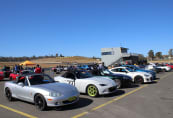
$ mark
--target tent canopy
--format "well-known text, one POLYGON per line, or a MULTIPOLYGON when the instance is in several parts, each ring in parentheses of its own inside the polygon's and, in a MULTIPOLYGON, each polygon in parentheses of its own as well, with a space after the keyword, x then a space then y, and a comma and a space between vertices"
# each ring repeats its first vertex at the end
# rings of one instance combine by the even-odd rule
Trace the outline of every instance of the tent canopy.
POLYGON ((28 66, 29 65, 34 65, 36 64, 32 62, 27 60, 27 61, 20 63, 20 65, 28 66))

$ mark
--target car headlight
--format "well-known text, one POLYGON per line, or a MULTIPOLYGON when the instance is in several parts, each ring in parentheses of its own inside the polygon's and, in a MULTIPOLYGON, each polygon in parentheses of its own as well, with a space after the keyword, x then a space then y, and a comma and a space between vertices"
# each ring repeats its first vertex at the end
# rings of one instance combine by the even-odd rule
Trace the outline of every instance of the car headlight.
POLYGON ((61 95, 61 93, 55 92, 51 92, 50 91, 49 96, 54 97, 60 97, 61 95))
POLYGON ((105 84, 98 84, 101 86, 108 86, 105 84))
POLYGON ((151 75, 144 74, 145 77, 149 77, 151 75))

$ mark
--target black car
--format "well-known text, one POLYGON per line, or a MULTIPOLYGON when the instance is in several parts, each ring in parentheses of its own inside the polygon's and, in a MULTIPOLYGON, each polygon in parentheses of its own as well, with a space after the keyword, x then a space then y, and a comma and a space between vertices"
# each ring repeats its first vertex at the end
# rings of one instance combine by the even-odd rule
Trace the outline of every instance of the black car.
POLYGON ((120 74, 114 74, 108 70, 107 69, 105 70, 95 70, 89 71, 95 76, 101 76, 108 77, 116 82, 117 86, 117 88, 130 87, 131 86, 133 82, 131 77, 129 76, 124 75, 120 74))

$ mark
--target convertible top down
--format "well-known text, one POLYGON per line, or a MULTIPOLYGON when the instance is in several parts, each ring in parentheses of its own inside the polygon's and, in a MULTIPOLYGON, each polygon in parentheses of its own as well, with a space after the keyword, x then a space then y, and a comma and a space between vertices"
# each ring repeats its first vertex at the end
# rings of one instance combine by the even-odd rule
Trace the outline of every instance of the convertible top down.
POLYGON ((9 101, 12 101, 14 97, 15 98, 30 102, 35 104, 37 108, 41 110, 45 110, 47 106, 50 107, 56 107, 65 105, 72 104, 78 101, 79 99, 79 93, 75 87, 71 85, 67 84, 59 83, 55 82, 52 78, 47 75, 43 74, 27 74, 29 75, 21 76, 17 77, 16 81, 14 81, 6 82, 5 85, 4 89, 5 95, 9 101))

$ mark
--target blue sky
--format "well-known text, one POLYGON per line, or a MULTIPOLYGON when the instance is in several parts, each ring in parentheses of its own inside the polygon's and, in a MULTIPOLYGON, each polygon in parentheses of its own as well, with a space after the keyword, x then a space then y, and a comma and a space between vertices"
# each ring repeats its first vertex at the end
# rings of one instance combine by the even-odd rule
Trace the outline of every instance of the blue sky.
POLYGON ((173 47, 173 0, 0 0, 0 38, 1 44, 0 49, 1 51, 0 56, 34 56, 32 55, 40 56, 58 53, 62 53, 66 56, 86 56, 90 57, 93 56, 100 57, 100 49, 106 47, 117 47, 121 46, 129 48, 129 52, 141 53, 147 55, 148 51, 152 48, 155 52, 160 51, 167 55, 168 50, 173 47))

